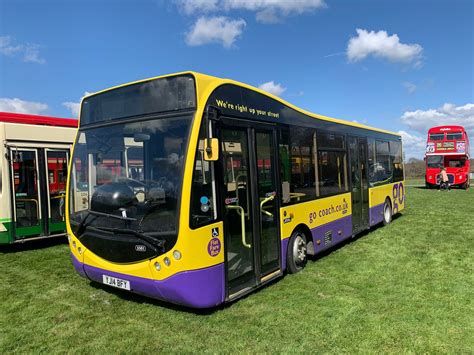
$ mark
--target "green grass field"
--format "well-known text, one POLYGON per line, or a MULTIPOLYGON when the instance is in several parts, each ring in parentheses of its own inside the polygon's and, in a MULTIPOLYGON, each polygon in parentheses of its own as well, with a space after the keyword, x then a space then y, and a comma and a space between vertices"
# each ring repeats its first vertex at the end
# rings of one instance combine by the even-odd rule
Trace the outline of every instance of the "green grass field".
POLYGON ((90 283, 76 274, 70 262, 68 247, 65 243, 48 241, 39 243, 0 248, 0 353, 21 352, 98 352, 103 353, 150 352, 283 352, 306 351, 337 353, 346 352, 373 353, 384 352, 472 353, 474 348, 473 271, 474 221, 474 191, 455 190, 450 192, 423 189, 412 182, 407 190, 408 207, 391 225, 374 230, 310 262, 300 274, 290 275, 232 304, 207 312, 195 312, 90 283))

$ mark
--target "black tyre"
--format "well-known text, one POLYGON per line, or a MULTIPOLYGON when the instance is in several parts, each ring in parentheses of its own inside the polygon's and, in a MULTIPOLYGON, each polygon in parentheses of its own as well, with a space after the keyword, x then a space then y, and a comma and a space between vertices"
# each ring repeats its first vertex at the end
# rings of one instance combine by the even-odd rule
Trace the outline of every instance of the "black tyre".
POLYGON ((383 209, 383 225, 387 225, 391 223, 392 219, 392 208, 389 199, 386 199, 383 209))
POLYGON ((297 273, 305 267, 307 260, 307 240, 305 234, 299 231, 297 231, 292 234, 288 245, 287 256, 287 269, 290 274, 297 273))

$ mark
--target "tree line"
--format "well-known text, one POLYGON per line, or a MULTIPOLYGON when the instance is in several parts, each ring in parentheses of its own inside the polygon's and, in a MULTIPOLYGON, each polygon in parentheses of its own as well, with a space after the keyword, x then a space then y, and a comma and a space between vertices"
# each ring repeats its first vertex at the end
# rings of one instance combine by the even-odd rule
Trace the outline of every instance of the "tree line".
MULTIPOLYGON (((405 167, 405 176, 408 178, 423 178, 425 174, 425 162, 426 161, 415 158, 410 158, 405 164, 404 169, 405 167)), ((470 168, 472 173, 474 173, 474 159, 470 159, 470 168)))

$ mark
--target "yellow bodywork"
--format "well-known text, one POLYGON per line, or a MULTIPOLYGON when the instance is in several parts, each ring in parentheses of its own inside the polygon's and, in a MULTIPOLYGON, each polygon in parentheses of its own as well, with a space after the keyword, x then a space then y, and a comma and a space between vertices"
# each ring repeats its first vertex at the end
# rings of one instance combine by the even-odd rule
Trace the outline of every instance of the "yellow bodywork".
POLYGON ((350 215, 352 210, 350 193, 345 193, 343 194, 297 204, 284 207, 280 209, 281 237, 283 239, 290 237, 295 228, 302 224, 308 227, 310 230, 317 227, 350 215))
POLYGON ((404 181, 400 182, 392 183, 376 187, 369 188, 369 208, 384 204, 385 200, 389 198, 393 208, 396 204, 398 207, 398 212, 404 209, 405 205, 405 196, 404 181))
MULTIPOLYGON (((228 79, 222 79, 193 72, 182 72, 133 82, 108 89, 86 96, 85 98, 121 87, 155 79, 185 74, 194 76, 196 85, 197 104, 196 115, 191 130, 187 154, 180 207, 179 236, 175 245, 170 251, 154 259, 132 264, 115 264, 98 257, 86 249, 74 235, 70 227, 69 213, 66 213, 66 222, 72 254, 80 261, 94 267, 134 276, 158 280, 162 280, 182 271, 194 270, 209 267, 224 262, 223 223, 219 222, 193 230, 189 227, 189 220, 192 176, 197 142, 202 118, 208 98, 217 87, 226 84, 232 84, 246 88, 267 96, 293 109, 316 119, 339 123, 355 127, 396 135, 396 133, 370 127, 360 124, 313 114, 298 108, 275 96, 254 87, 228 79), (212 228, 219 228, 220 252, 212 257, 208 252, 208 244, 212 237, 212 228), (176 249, 182 254, 181 260, 176 260, 172 255, 176 249), (160 262, 161 270, 157 272, 154 266, 155 262, 160 262), (171 262, 170 266, 166 266, 163 260, 167 257, 171 262)), ((280 209, 282 238, 287 238, 291 233, 294 227, 300 223, 306 224, 310 229, 324 223, 338 219, 351 213, 351 203, 350 192, 340 195, 287 207, 280 209), (334 207, 344 203, 348 204, 344 215, 342 210, 322 217, 317 216, 315 223, 308 223, 308 213, 313 212, 319 213, 321 209, 334 207), (284 224, 284 211, 293 216, 293 221, 284 224)), ((69 211, 69 193, 66 202, 66 211, 69 211)), ((68 192, 70 179, 68 179, 68 192)))

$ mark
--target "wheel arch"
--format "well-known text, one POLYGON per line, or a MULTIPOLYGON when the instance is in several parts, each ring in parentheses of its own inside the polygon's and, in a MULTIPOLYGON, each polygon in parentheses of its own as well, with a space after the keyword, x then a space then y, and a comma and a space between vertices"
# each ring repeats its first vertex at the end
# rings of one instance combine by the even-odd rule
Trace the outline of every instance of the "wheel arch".
POLYGON ((291 234, 292 235, 297 232, 303 233, 305 235, 307 244, 307 254, 310 255, 314 255, 315 253, 313 240, 311 231, 307 225, 303 223, 298 224, 293 230, 291 234))

